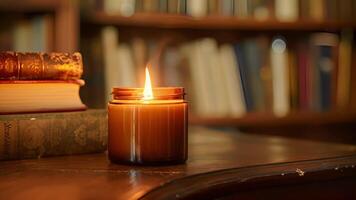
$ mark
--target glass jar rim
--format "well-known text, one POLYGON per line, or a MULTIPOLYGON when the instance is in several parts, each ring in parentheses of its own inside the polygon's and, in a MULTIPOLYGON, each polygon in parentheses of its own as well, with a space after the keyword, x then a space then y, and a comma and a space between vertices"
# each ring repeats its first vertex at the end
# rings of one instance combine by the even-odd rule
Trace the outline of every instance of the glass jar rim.
MULTIPOLYGON (((154 99, 161 100, 172 100, 179 99, 184 100, 185 92, 184 88, 182 87, 154 87, 156 88, 152 88, 154 99)), ((121 87, 117 87, 112 89, 113 100, 140 100, 143 98, 143 94, 144 88, 121 87)))

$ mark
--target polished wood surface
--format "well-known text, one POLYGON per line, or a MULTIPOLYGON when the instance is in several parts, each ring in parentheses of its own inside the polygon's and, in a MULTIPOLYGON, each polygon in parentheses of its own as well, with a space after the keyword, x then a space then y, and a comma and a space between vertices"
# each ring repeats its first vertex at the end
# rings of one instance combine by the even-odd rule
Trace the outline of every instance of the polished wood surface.
MULTIPOLYGON (((342 181, 334 187, 340 189, 336 186, 344 186, 344 190, 336 190, 325 191, 325 195, 333 191, 344 191, 343 197, 349 197, 355 193, 350 189, 355 188, 356 162, 356 146, 291 139, 285 139, 280 137, 260 136, 233 132, 209 130, 204 128, 191 127, 189 134, 189 157, 187 163, 181 165, 153 167, 145 166, 130 166, 111 164, 108 160, 106 154, 100 154, 58 157, 33 160, 25 160, 0 162, 0 199, 132 199, 144 198, 143 199, 206 198, 221 197, 234 198, 239 194, 246 199, 257 194, 254 190, 258 189, 263 192, 263 188, 274 186, 271 190, 275 190, 277 185, 287 190, 279 191, 295 191, 296 184, 310 184, 318 182, 322 184, 328 184, 331 180, 342 181)), ((315 188, 324 188, 317 184, 315 188)))
POLYGON ((227 117, 223 118, 211 117, 202 117, 190 116, 189 119, 190 124, 197 125, 203 125, 219 127, 234 127, 246 132, 267 135, 284 136, 294 138, 300 138, 318 141, 335 142, 349 144, 356 144, 356 135, 354 134, 356 129, 356 112, 333 112, 325 112, 321 113, 315 112, 293 112, 283 117, 278 117, 271 113, 248 113, 242 117, 236 118, 227 117))
POLYGON ((227 117, 223 118, 219 117, 204 117, 190 116, 190 123, 196 125, 222 126, 250 127, 253 126, 292 126, 322 125, 341 124, 343 123, 356 124, 356 113, 350 112, 322 112, 324 113, 316 112, 294 112, 282 117, 278 117, 271 113, 248 113, 242 117, 237 118, 227 117))

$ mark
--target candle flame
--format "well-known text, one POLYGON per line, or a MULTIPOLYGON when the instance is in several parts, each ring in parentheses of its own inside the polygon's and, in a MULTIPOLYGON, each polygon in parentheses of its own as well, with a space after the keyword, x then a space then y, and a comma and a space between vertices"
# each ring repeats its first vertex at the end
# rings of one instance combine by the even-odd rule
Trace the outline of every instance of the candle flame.
POLYGON ((143 100, 150 100, 154 99, 152 88, 150 76, 149 72, 148 67, 146 67, 145 72, 146 77, 145 78, 145 84, 143 94, 143 100))

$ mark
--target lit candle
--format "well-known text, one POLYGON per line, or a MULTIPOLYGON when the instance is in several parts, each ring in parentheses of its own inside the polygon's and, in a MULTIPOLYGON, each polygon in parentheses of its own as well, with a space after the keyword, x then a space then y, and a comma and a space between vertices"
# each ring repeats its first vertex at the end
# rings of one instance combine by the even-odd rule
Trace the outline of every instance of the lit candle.
POLYGON ((188 111, 187 103, 184 99, 184 88, 180 87, 168 87, 152 88, 148 69, 146 67, 146 79, 144 88, 113 88, 112 94, 113 98, 108 105, 108 124, 109 122, 108 147, 109 159, 113 162, 117 163, 138 164, 154 165, 161 164, 176 164, 185 162, 187 158, 187 125, 188 111))

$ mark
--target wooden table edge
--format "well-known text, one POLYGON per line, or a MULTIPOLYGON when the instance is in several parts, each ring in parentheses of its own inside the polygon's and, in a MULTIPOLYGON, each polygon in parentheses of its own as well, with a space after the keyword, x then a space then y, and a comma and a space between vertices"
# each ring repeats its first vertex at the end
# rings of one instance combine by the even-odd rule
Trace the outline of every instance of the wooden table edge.
POLYGON ((200 174, 190 175, 184 177, 171 180, 149 191, 139 199, 145 200, 152 199, 166 200, 164 199, 196 199, 208 196, 211 198, 234 192, 238 192, 247 189, 262 187, 274 186, 284 184, 295 184, 309 182, 321 181, 337 179, 343 177, 356 176, 356 155, 342 156, 309 160, 290 162, 267 164, 233 168, 214 171, 200 174))

